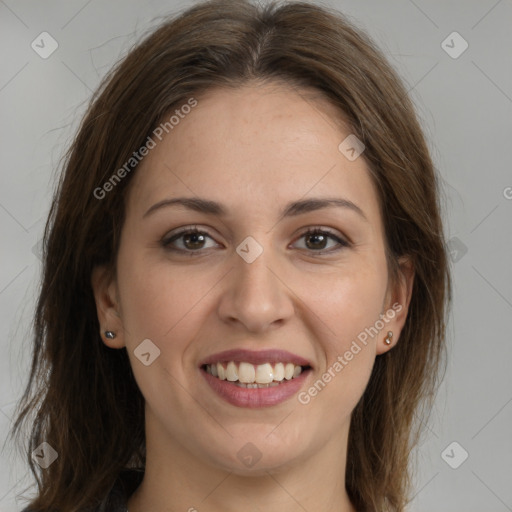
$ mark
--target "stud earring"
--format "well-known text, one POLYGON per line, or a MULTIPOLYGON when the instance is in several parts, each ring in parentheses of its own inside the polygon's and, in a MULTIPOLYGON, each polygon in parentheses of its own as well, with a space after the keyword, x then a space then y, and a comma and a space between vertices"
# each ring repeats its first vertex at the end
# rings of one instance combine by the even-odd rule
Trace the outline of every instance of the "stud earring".
POLYGON ((390 345, 392 341, 393 333, 392 331, 388 331, 386 338, 385 337, 384 342, 388 345, 390 345))
POLYGON ((106 338, 109 339, 114 339, 116 337, 116 333, 108 330, 104 332, 106 338))

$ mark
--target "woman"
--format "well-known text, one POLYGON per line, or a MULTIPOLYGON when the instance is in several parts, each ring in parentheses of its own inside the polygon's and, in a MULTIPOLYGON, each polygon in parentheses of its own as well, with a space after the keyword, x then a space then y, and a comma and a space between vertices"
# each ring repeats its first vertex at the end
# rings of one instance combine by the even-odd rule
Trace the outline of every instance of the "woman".
POLYGON ((308 3, 272 4, 260 8, 242 0, 201 3, 163 24, 128 54, 104 81, 92 102, 69 152, 47 224, 42 288, 37 307, 32 372, 14 429, 19 433, 23 424, 33 420, 27 460, 38 482, 38 493, 26 510, 42 511, 115 510, 122 511, 209 510, 403 511, 411 495, 408 462, 420 432, 417 411, 432 404, 444 359, 445 321, 452 293, 439 202, 438 179, 407 92, 377 47, 338 13, 308 3))

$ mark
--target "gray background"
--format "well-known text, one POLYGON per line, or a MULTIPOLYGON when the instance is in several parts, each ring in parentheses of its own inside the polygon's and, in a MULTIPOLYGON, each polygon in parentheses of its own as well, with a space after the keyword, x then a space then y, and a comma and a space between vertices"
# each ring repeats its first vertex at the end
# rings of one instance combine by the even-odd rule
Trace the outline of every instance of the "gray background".
MULTIPOLYGON (((512 359, 512 274, 511 265, 512 174, 510 168, 512 136, 512 89, 511 50, 512 2, 508 0, 453 1, 393 0, 388 2, 331 0, 325 3, 343 11, 376 40, 410 88, 445 188, 445 220, 450 241, 454 284, 454 305, 448 337, 450 359, 447 374, 417 453, 419 466, 415 475, 416 497, 408 510, 422 512, 499 512, 512 511, 512 373, 509 366, 512 359), (456 30, 470 46, 454 59, 462 48, 463 40, 447 36, 456 30), (464 450, 470 455, 462 464, 464 450)), ((0 76, 1 144, 0 230, 1 246, 0 285, 0 435, 3 441, 8 432, 14 405, 27 379, 30 346, 29 329, 40 269, 38 247, 55 179, 55 171, 84 111, 85 103, 107 70, 159 17, 187 6, 192 2, 71 0, 31 1, 0 0, 1 72, 0 76), (58 50, 43 60, 30 45, 45 30, 58 42, 58 50)), ((0 512, 20 511, 25 502, 15 496, 31 483, 27 469, 12 445, 4 442, 0 456, 0 512)))

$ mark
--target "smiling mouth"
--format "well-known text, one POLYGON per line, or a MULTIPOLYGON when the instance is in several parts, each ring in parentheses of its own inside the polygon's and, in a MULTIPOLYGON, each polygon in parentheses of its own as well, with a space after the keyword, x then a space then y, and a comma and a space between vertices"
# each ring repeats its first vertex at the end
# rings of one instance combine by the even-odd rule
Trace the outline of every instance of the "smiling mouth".
POLYGON ((203 365, 201 368, 207 373, 220 380, 226 380, 239 387, 253 389, 258 389, 279 386, 281 383, 295 379, 305 371, 309 370, 311 366, 300 366, 290 362, 268 363, 257 365, 246 362, 227 361, 203 365))

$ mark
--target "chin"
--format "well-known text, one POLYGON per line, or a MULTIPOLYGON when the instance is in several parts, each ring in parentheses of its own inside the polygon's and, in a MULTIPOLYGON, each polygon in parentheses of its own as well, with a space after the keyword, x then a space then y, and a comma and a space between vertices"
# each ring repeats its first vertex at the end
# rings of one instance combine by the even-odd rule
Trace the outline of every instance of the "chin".
POLYGON ((291 443, 281 442, 276 447, 276 440, 264 439, 267 434, 251 436, 247 434, 243 437, 249 441, 240 441, 240 437, 231 439, 229 445, 214 453, 209 453, 209 459, 213 465, 225 471, 241 476, 264 476, 271 472, 278 472, 286 470, 295 465, 299 464, 300 455, 297 451, 297 446, 303 446, 303 443, 291 443))

